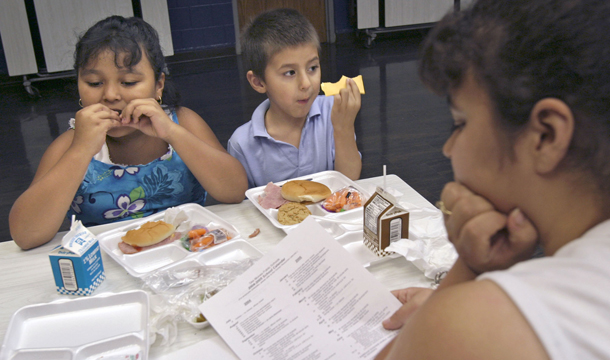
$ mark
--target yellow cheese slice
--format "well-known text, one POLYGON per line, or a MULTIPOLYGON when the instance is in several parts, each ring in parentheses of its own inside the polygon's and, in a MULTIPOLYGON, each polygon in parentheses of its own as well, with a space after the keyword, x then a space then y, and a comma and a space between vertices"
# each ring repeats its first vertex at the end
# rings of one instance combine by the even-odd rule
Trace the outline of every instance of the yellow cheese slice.
MULTIPOLYGON (((323 92, 324 92, 326 96, 332 96, 338 94, 341 89, 346 88, 346 83, 347 77, 343 75, 340 80, 336 83, 332 83, 326 82, 321 84, 321 88, 323 92)), ((355 81, 361 94, 365 94, 364 86, 363 84, 362 75, 359 75, 351 79, 355 81)))

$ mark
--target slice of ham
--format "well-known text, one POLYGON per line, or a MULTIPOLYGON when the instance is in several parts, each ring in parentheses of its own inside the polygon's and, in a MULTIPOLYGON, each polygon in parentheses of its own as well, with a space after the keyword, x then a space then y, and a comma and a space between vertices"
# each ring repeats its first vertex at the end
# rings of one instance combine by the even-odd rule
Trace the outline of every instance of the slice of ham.
POLYGON ((162 246, 171 243, 177 239, 180 238, 179 233, 176 232, 159 243, 144 247, 133 246, 122 241, 118 244, 118 248, 125 254, 134 254, 146 250, 162 246), (175 235, 178 234, 178 237, 175 235))
POLYGON ((289 202, 282 197, 281 192, 281 187, 277 186, 273 182, 269 182, 265 188, 263 193, 258 199, 259 204, 265 209, 276 209, 285 203, 289 202))

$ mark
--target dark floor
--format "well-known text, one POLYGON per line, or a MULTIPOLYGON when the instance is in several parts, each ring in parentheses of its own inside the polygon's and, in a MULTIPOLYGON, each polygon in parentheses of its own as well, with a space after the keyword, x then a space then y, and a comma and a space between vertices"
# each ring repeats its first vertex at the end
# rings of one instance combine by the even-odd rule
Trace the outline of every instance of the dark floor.
MULTIPOLYGON (((445 100, 430 94, 419 81, 417 74, 417 49, 425 32, 412 31, 379 36, 371 49, 366 49, 357 41, 346 37, 334 45, 323 44, 322 59, 322 81, 336 82, 342 75, 350 76, 363 75, 366 92, 362 99, 362 107, 356 122, 357 143, 363 159, 362 178, 382 175, 382 165, 387 165, 387 172, 398 175, 431 202, 436 201, 444 184, 453 178, 449 161, 442 156, 441 148, 450 131, 450 114, 445 100)), ((68 120, 79 108, 74 79, 40 81, 33 84, 40 90, 41 98, 31 99, 16 78, 0 78, 0 167, 2 171, 0 178, 0 240, 9 240, 8 215, 13 202, 29 185, 42 155, 54 138, 67 129, 68 120)), ((230 55, 203 58, 181 54, 170 59, 170 70, 183 99, 182 104, 200 114, 212 128, 221 142, 225 146, 234 129, 250 119, 251 113, 264 97, 252 90, 247 83, 240 56, 230 55)))

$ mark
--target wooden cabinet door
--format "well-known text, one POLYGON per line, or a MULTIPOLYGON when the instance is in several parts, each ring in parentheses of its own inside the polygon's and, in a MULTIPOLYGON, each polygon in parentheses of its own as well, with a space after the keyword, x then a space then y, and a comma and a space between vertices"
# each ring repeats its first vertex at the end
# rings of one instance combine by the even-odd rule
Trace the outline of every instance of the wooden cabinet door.
POLYGON ((297 10, 309 19, 317 31, 321 42, 326 42, 327 38, 326 15, 325 0, 237 0, 238 17, 240 33, 245 25, 260 13, 269 10, 276 8, 292 8, 297 10))

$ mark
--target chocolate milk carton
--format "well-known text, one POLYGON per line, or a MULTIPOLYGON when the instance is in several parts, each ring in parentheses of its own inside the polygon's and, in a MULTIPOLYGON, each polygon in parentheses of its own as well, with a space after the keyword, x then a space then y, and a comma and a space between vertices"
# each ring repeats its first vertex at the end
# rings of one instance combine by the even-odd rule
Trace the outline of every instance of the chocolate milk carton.
POLYGON ((86 296, 91 294, 102 282, 105 278, 105 273, 99 244, 97 239, 79 220, 73 223, 70 231, 66 234, 62 240, 62 244, 54 248, 49 254, 52 269, 56 285, 56 290, 61 294, 86 296))
POLYGON ((385 250, 390 244, 403 238, 408 238, 409 222, 409 215, 408 211, 398 205, 395 198, 378 186, 376 191, 364 205, 363 231, 364 235, 363 241, 366 246, 377 255, 381 257, 393 254, 385 250))

